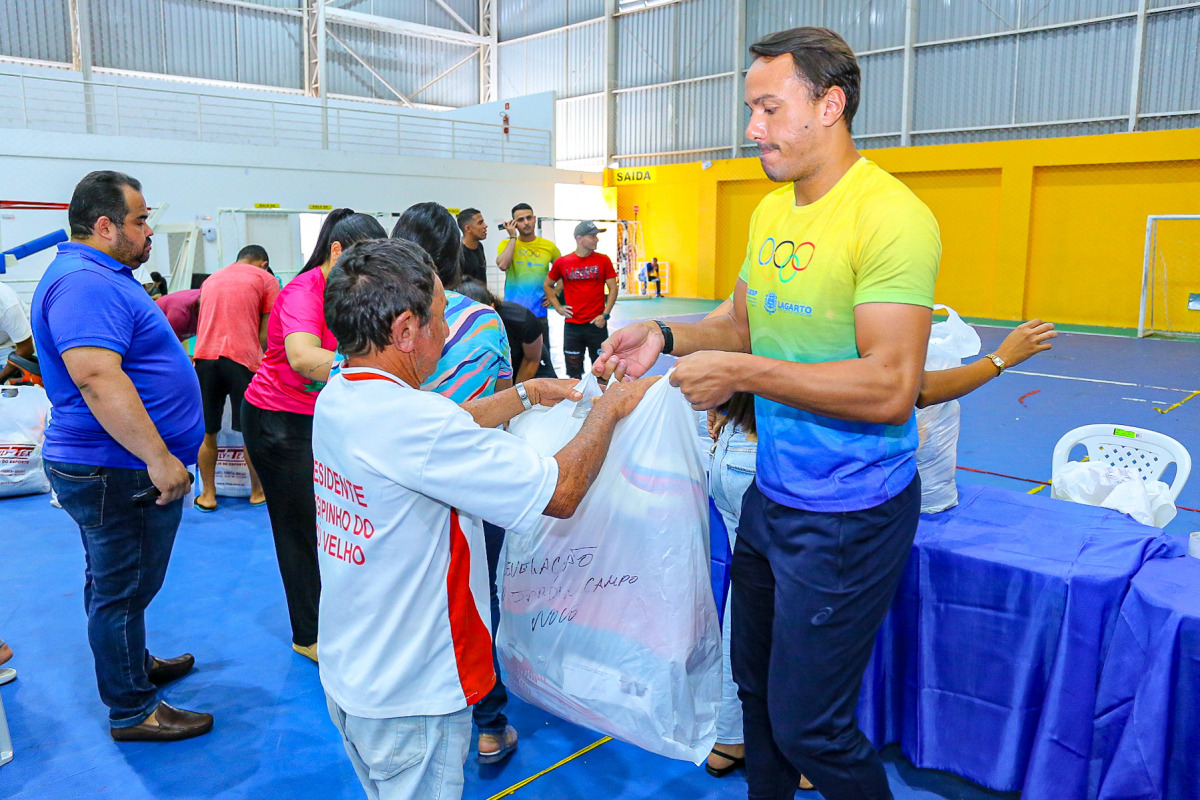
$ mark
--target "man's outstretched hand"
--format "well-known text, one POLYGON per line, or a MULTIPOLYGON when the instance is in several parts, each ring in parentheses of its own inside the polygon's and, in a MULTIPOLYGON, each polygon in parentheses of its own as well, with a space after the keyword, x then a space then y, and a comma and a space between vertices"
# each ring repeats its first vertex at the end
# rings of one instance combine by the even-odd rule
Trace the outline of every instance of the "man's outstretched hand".
POLYGON ((629 379, 641 377, 654 365, 662 351, 664 340, 662 333, 657 324, 652 321, 644 321, 624 326, 602 343, 600 356, 593 365, 593 371, 601 380, 609 380, 620 366, 624 366, 624 370, 629 379))

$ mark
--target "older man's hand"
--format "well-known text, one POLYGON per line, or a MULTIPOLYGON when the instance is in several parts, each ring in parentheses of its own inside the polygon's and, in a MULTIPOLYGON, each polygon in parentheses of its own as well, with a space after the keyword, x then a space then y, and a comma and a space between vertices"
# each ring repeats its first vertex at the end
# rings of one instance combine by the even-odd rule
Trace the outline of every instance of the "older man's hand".
POLYGON ((524 385, 531 402, 536 405, 551 407, 564 400, 578 401, 582 398, 582 394, 574 388, 578 381, 574 379, 560 379, 536 378, 525 381, 524 385))

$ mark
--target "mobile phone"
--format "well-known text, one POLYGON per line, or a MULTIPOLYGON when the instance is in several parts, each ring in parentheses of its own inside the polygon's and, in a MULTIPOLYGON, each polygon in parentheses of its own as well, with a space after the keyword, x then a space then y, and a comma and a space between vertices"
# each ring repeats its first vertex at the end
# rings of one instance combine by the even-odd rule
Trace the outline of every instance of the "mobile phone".
MULTIPOLYGON (((161 491, 155 486, 151 485, 150 487, 134 494, 131 499, 135 506, 144 507, 153 505, 161 495, 161 491)), ((188 472, 189 481, 189 485, 194 484, 194 476, 188 472)))

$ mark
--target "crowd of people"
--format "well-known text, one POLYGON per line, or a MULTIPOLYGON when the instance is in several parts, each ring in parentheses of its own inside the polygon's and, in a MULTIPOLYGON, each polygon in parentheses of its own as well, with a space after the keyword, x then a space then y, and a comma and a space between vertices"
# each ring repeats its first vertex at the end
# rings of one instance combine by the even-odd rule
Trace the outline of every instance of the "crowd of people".
POLYGON ((208 733, 214 716, 167 705, 157 690, 193 669, 193 654, 160 659, 147 649, 144 612, 161 587, 197 463, 203 487, 194 504, 202 512, 218 511, 214 463, 225 408, 244 437, 252 505, 266 504, 296 653, 317 663, 329 713, 368 797, 460 797, 473 720, 480 763, 500 762, 518 747, 491 638, 500 617, 495 573, 505 535, 527 531, 541 516, 570 517, 596 477, 617 422, 631 412, 655 378, 643 377, 663 353, 679 357, 670 378, 697 411, 709 410, 714 449, 710 487, 734 545, 731 606, 725 620, 725 692, 709 772, 718 778, 745 764, 750 798, 790 798, 803 777, 830 799, 891 797, 881 762, 853 718, 863 671, 912 545, 920 499, 914 408, 961 396, 1050 345, 1054 326, 1034 320, 1018 328, 987 358, 942 374, 923 372, 941 244, 936 220, 910 189, 856 152, 850 131, 859 96, 859 68, 847 43, 826 28, 797 28, 756 42, 746 82, 747 128, 768 177, 782 185, 756 208, 736 291, 700 323, 639 322, 608 332, 618 286, 611 259, 597 251, 599 227, 585 220, 574 229, 576 250, 566 255, 538 235, 531 205, 515 205, 494 263, 506 275, 503 299, 487 290, 486 221, 475 207, 454 215, 435 202, 413 204, 387 233, 377 218, 340 207, 327 215, 311 255, 296 277, 280 287, 263 247, 249 245, 196 290, 148 293, 131 272, 149 259, 152 233, 141 183, 122 172, 94 171, 77 184, 68 210, 71 232, 34 292, 30 332, 0 319, 11 346, 37 350, 54 412, 44 446, 46 470, 60 504, 78 525, 87 559, 84 601, 99 690, 114 740, 171 741, 208 733), (573 399, 588 361, 606 387, 579 433, 554 456, 543 456, 502 427, 525 409, 573 399), (568 378, 558 379, 550 362, 547 311, 566 317, 562 344, 568 378), (179 342, 196 336, 192 358, 179 342))

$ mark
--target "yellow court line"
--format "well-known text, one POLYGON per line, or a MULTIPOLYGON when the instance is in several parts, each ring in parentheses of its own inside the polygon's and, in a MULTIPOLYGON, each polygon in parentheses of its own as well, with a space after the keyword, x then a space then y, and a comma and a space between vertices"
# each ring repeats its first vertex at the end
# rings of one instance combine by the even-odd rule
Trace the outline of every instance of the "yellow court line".
POLYGON ((608 742, 612 741, 612 737, 607 736, 570 755, 549 767, 492 796, 487 800, 497 800, 509 796, 542 776, 608 742))
POLYGON ((1160 408, 1153 409, 1159 413, 1164 414, 1180 406, 1200 394, 1200 390, 1193 392, 1180 401, 1164 409, 1160 408))

